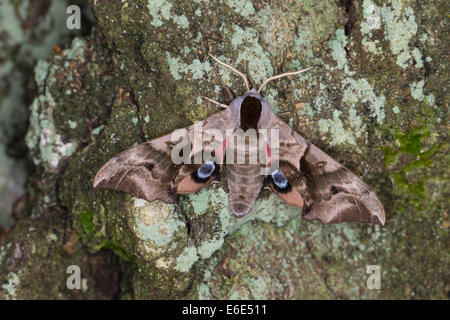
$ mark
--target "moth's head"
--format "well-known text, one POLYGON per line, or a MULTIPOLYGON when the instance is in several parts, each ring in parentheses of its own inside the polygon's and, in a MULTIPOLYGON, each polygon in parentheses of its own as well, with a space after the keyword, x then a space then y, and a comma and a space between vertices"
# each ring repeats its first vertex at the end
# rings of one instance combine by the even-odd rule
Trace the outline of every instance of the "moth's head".
POLYGON ((238 97, 232 101, 229 107, 229 111, 231 112, 231 116, 235 121, 235 129, 240 128, 244 130, 266 128, 271 115, 273 111, 269 103, 263 99, 257 89, 253 88, 245 93, 244 95, 238 97))
POLYGON ((241 128, 245 130, 251 128, 255 129, 268 128, 269 123, 271 116, 273 113, 272 109, 268 102, 264 100, 260 94, 261 91, 268 82, 288 76, 290 76, 302 73, 312 68, 312 67, 297 71, 285 73, 270 77, 264 81, 258 89, 254 88, 250 90, 249 87, 249 83, 247 77, 241 72, 229 65, 219 60, 211 54, 209 54, 215 61, 231 70, 242 78, 248 91, 242 96, 238 97, 230 103, 229 112, 231 113, 231 117, 235 120, 235 124, 234 129, 241 128))

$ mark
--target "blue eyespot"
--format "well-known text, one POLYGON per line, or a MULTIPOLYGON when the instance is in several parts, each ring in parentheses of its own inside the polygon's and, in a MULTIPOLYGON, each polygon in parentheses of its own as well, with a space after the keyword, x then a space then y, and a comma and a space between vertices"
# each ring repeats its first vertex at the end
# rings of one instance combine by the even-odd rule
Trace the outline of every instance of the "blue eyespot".
POLYGON ((279 169, 278 169, 271 174, 273 182, 279 187, 281 188, 285 188, 287 186, 288 182, 288 180, 287 179, 279 169))
POLYGON ((289 182, 282 172, 278 169, 271 174, 271 180, 275 189, 279 192, 286 193, 290 191, 291 190, 291 186, 289 182))
POLYGON ((215 160, 210 160, 208 161, 207 161, 195 171, 191 175, 193 180, 198 183, 204 183, 208 181, 211 177, 212 176, 219 173, 219 168, 215 162, 213 161, 215 160))
POLYGON ((215 169, 216 166, 214 162, 212 161, 206 161, 198 170, 198 177, 201 179, 206 179, 210 177, 213 173, 215 169))

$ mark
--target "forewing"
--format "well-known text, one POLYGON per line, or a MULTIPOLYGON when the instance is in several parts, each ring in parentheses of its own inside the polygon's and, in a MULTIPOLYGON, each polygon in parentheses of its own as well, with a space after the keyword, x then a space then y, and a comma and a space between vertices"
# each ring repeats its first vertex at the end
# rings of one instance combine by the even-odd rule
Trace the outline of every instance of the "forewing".
MULTIPOLYGON (((172 161, 171 154, 176 142, 171 142, 171 134, 169 134, 146 142, 119 153, 103 165, 94 178, 94 189, 102 188, 123 191, 148 201, 153 201, 157 199, 169 203, 174 203, 176 199, 177 188, 181 181, 197 170, 202 164, 193 164, 193 154, 191 158, 191 164, 176 164, 172 161)), ((216 129, 222 132, 225 138, 225 131, 230 122, 228 111, 224 110, 215 114, 203 121, 202 129, 216 129)), ((213 135, 206 135, 202 142, 202 153, 205 148, 216 145, 220 145, 223 141, 217 141, 217 137, 213 135)), ((191 143, 194 139, 194 125, 187 128, 191 143)), ((202 186, 206 186, 212 179, 202 183, 202 186)))
POLYGON ((371 188, 345 167, 314 145, 308 142, 281 120, 277 119, 276 123, 280 131, 280 170, 299 193, 304 200, 303 217, 307 220, 319 220, 324 224, 356 221, 384 225, 385 219, 385 213, 381 203, 371 188), (298 143, 297 148, 292 145, 293 139, 298 143))
MULTIPOLYGON (((115 156, 105 163, 95 176, 94 183, 94 188, 100 188, 123 191, 132 194, 137 197, 150 201, 158 199, 168 203, 174 203, 177 195, 173 192, 172 185, 174 179, 180 172, 183 166, 174 164, 171 159, 170 154, 172 147, 170 143, 170 134, 156 139, 148 141, 124 151, 115 156)), ((185 169, 185 174, 189 174, 185 169)))

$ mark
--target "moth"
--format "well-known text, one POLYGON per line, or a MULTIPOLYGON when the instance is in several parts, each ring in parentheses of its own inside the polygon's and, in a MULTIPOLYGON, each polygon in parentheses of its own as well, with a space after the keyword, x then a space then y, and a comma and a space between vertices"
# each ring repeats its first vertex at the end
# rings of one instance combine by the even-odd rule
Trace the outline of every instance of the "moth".
MULTIPOLYGON (((302 208, 302 217, 307 220, 319 220, 324 224, 357 221, 376 224, 383 226, 385 222, 385 214, 383 206, 372 189, 348 169, 305 139, 275 115, 270 105, 261 95, 261 90, 269 81, 304 72, 310 68, 278 75, 265 80, 259 88, 250 89, 246 75, 211 55, 216 62, 230 69, 242 78, 247 90, 245 94, 234 98, 228 106, 204 96, 207 100, 225 108, 202 121, 203 130, 214 130, 220 134, 207 135, 201 140, 200 152, 210 150, 210 157, 199 162, 175 163, 171 157, 177 145, 169 134, 146 142, 119 153, 104 164, 95 176, 93 185, 95 189, 103 188, 123 191, 148 201, 160 200, 166 203, 176 203, 177 195, 195 192, 220 179, 223 167, 226 167, 230 211, 239 218, 248 214, 252 208, 262 187, 267 187, 280 198, 289 205, 302 208), (250 164, 248 152, 239 147, 231 150, 231 154, 241 153, 245 157, 244 162, 223 163, 223 159, 229 157, 228 148, 234 138, 250 130, 258 133, 269 130, 276 130, 278 134, 277 139, 271 139, 267 135, 259 139, 258 145, 262 145, 266 152, 266 156, 250 164), (274 151, 277 151, 277 161, 272 161, 274 151), (261 174, 261 168, 266 168, 266 174, 261 174)), ((191 144, 194 139, 194 126, 185 128, 191 144)), ((192 160, 196 153, 190 148, 187 158, 192 160)), ((249 147, 249 139, 244 139, 244 148, 249 147)))

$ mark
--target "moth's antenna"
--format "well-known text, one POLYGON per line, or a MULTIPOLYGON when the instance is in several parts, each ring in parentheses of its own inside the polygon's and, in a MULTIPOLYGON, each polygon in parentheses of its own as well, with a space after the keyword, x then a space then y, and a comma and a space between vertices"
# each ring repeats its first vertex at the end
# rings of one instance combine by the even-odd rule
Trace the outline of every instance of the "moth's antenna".
POLYGON ((299 71, 289 72, 277 75, 269 78, 265 80, 263 84, 259 87, 258 92, 260 92, 265 85, 270 81, 278 79, 284 77, 299 74, 307 71, 313 68, 314 67, 310 67, 299 71))
POLYGON ((223 104, 210 98, 205 96, 200 96, 203 98, 225 109, 229 107, 225 104, 223 104))
POLYGON ((219 60, 211 54, 209 54, 216 62, 228 68, 240 76, 244 81, 247 91, 251 90, 249 88, 249 86, 248 81, 245 75, 236 69, 229 65, 219 60))

